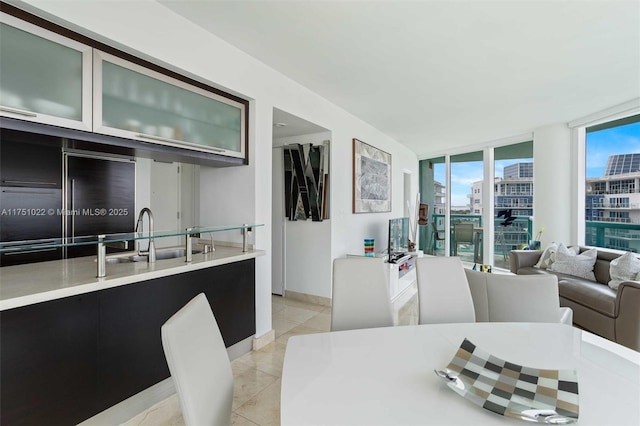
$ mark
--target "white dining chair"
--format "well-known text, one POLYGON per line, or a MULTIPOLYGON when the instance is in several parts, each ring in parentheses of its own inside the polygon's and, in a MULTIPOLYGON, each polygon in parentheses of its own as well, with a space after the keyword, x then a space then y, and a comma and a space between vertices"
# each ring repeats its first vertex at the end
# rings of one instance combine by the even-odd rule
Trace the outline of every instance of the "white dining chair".
POLYGON ((487 273, 467 269, 465 272, 472 296, 477 322, 539 322, 560 323, 572 325, 573 312, 570 307, 559 307, 558 278, 552 274, 522 275, 487 273))
POLYGON ((200 293, 169 319, 161 328, 162 342, 167 362, 180 402, 184 419, 186 425, 230 425, 233 394, 233 378, 230 361, 218 326, 205 294, 200 293))
POLYGON ((419 324, 475 322, 475 313, 472 299, 462 263, 459 257, 423 257, 416 260, 416 267, 418 291, 419 313, 419 324))
POLYGON ((354 257, 346 257, 344 258, 336 258, 333 263, 332 296, 331 325, 331 331, 394 326, 389 289, 384 261, 380 258, 354 257))

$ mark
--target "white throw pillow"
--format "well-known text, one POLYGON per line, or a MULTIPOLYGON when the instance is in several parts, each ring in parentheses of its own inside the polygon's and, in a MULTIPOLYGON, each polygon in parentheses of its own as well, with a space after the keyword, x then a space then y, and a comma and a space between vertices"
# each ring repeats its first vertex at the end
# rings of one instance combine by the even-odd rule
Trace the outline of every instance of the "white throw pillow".
POLYGON ((595 281, 595 276, 593 270, 597 257, 597 249, 591 249, 579 254, 575 254, 575 250, 570 249, 561 244, 556 253, 556 260, 549 268, 550 271, 567 274, 595 281))
POLYGON ((568 251, 569 253, 573 253, 573 255, 578 255, 580 250, 579 246, 565 247, 567 246, 563 244, 565 243, 560 243, 557 250, 553 251, 551 254, 549 262, 549 266, 554 262, 556 261, 556 254, 558 250, 562 247, 565 252, 568 251))
POLYGON ((628 252, 610 262, 610 273, 611 279, 608 283, 609 287, 615 290, 619 287, 620 283, 624 281, 637 279, 638 273, 640 273, 640 260, 632 252, 628 252))
POLYGON ((557 251, 558 247, 557 243, 552 243, 545 248, 538 262, 534 266, 534 267, 543 269, 547 269, 552 263, 551 256, 557 251))

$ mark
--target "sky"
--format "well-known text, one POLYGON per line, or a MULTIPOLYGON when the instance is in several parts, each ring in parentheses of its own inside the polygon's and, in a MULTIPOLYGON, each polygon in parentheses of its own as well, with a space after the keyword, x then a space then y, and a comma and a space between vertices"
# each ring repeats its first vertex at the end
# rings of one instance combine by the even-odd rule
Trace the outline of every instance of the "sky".
MULTIPOLYGON (((640 122, 587 134, 586 163, 587 177, 603 177, 608 157, 611 155, 631 153, 640 153, 640 122)), ((452 190, 452 206, 463 206, 468 205, 468 196, 471 192, 472 183, 483 179, 483 166, 481 161, 464 163, 453 163, 451 172, 452 190)), ((495 174, 498 178, 503 176, 503 170, 505 166, 519 162, 529 162, 533 159, 515 159, 513 160, 498 160, 495 164, 495 174)), ((445 184, 445 163, 434 164, 434 176, 435 180, 445 184)))
POLYGON ((586 160, 586 173, 588 178, 593 177, 603 177, 607 161, 609 155, 633 153, 640 153, 640 122, 614 128, 602 130, 597 132, 587 133, 586 160))

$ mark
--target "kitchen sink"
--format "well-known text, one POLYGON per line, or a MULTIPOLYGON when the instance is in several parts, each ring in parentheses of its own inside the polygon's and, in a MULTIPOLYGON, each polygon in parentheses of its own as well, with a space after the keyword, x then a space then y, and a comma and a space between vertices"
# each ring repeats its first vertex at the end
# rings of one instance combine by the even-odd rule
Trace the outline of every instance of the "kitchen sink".
MULTIPOLYGON (((156 253, 156 260, 168 259, 186 256, 186 249, 182 248, 178 248, 176 249, 158 250, 156 253)), ((196 250, 192 250, 192 254, 197 254, 203 252, 200 250, 196 250)))
MULTIPOLYGON (((142 255, 134 254, 132 255, 118 255, 106 258, 106 263, 109 264, 123 263, 142 262, 147 262, 147 255, 142 255)), ((161 249, 156 251, 156 261, 161 260, 177 258, 186 256, 186 249, 182 248, 177 248, 175 249, 161 249)), ((192 254, 197 254, 203 252, 200 250, 192 250, 192 254)))
POLYGON ((135 262, 145 260, 146 262, 146 257, 144 256, 132 255, 128 256, 108 257, 106 258, 106 262, 107 264, 128 263, 135 262), (136 259, 139 258, 141 259, 136 259))

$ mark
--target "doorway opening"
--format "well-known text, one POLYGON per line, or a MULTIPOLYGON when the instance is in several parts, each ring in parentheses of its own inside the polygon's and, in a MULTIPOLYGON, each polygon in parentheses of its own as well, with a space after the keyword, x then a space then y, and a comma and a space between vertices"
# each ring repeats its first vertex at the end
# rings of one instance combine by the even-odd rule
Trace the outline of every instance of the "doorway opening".
MULTIPOLYGON (((324 218, 328 216, 330 186, 328 170, 331 132, 327 129, 284 111, 274 108, 273 112, 272 195, 272 293, 278 295, 319 295, 319 290, 330 284, 331 244, 330 221, 324 218), (311 179, 304 185, 312 185, 315 192, 324 191, 326 197, 315 197, 315 199, 327 199, 323 209, 316 209, 328 213, 319 215, 311 214, 294 215, 294 220, 289 220, 285 208, 290 191, 285 191, 285 168, 289 167, 286 162, 292 160, 285 156, 286 147, 297 147, 301 148, 295 152, 300 154, 299 166, 303 168, 308 167, 311 179), (325 166, 321 177, 314 168, 317 161, 322 161, 325 166), (313 147, 321 147, 312 158, 308 151, 314 151, 313 147)), ((300 208, 306 209, 305 204, 300 197, 300 208)), ((293 202, 298 205, 297 197, 293 202)))

